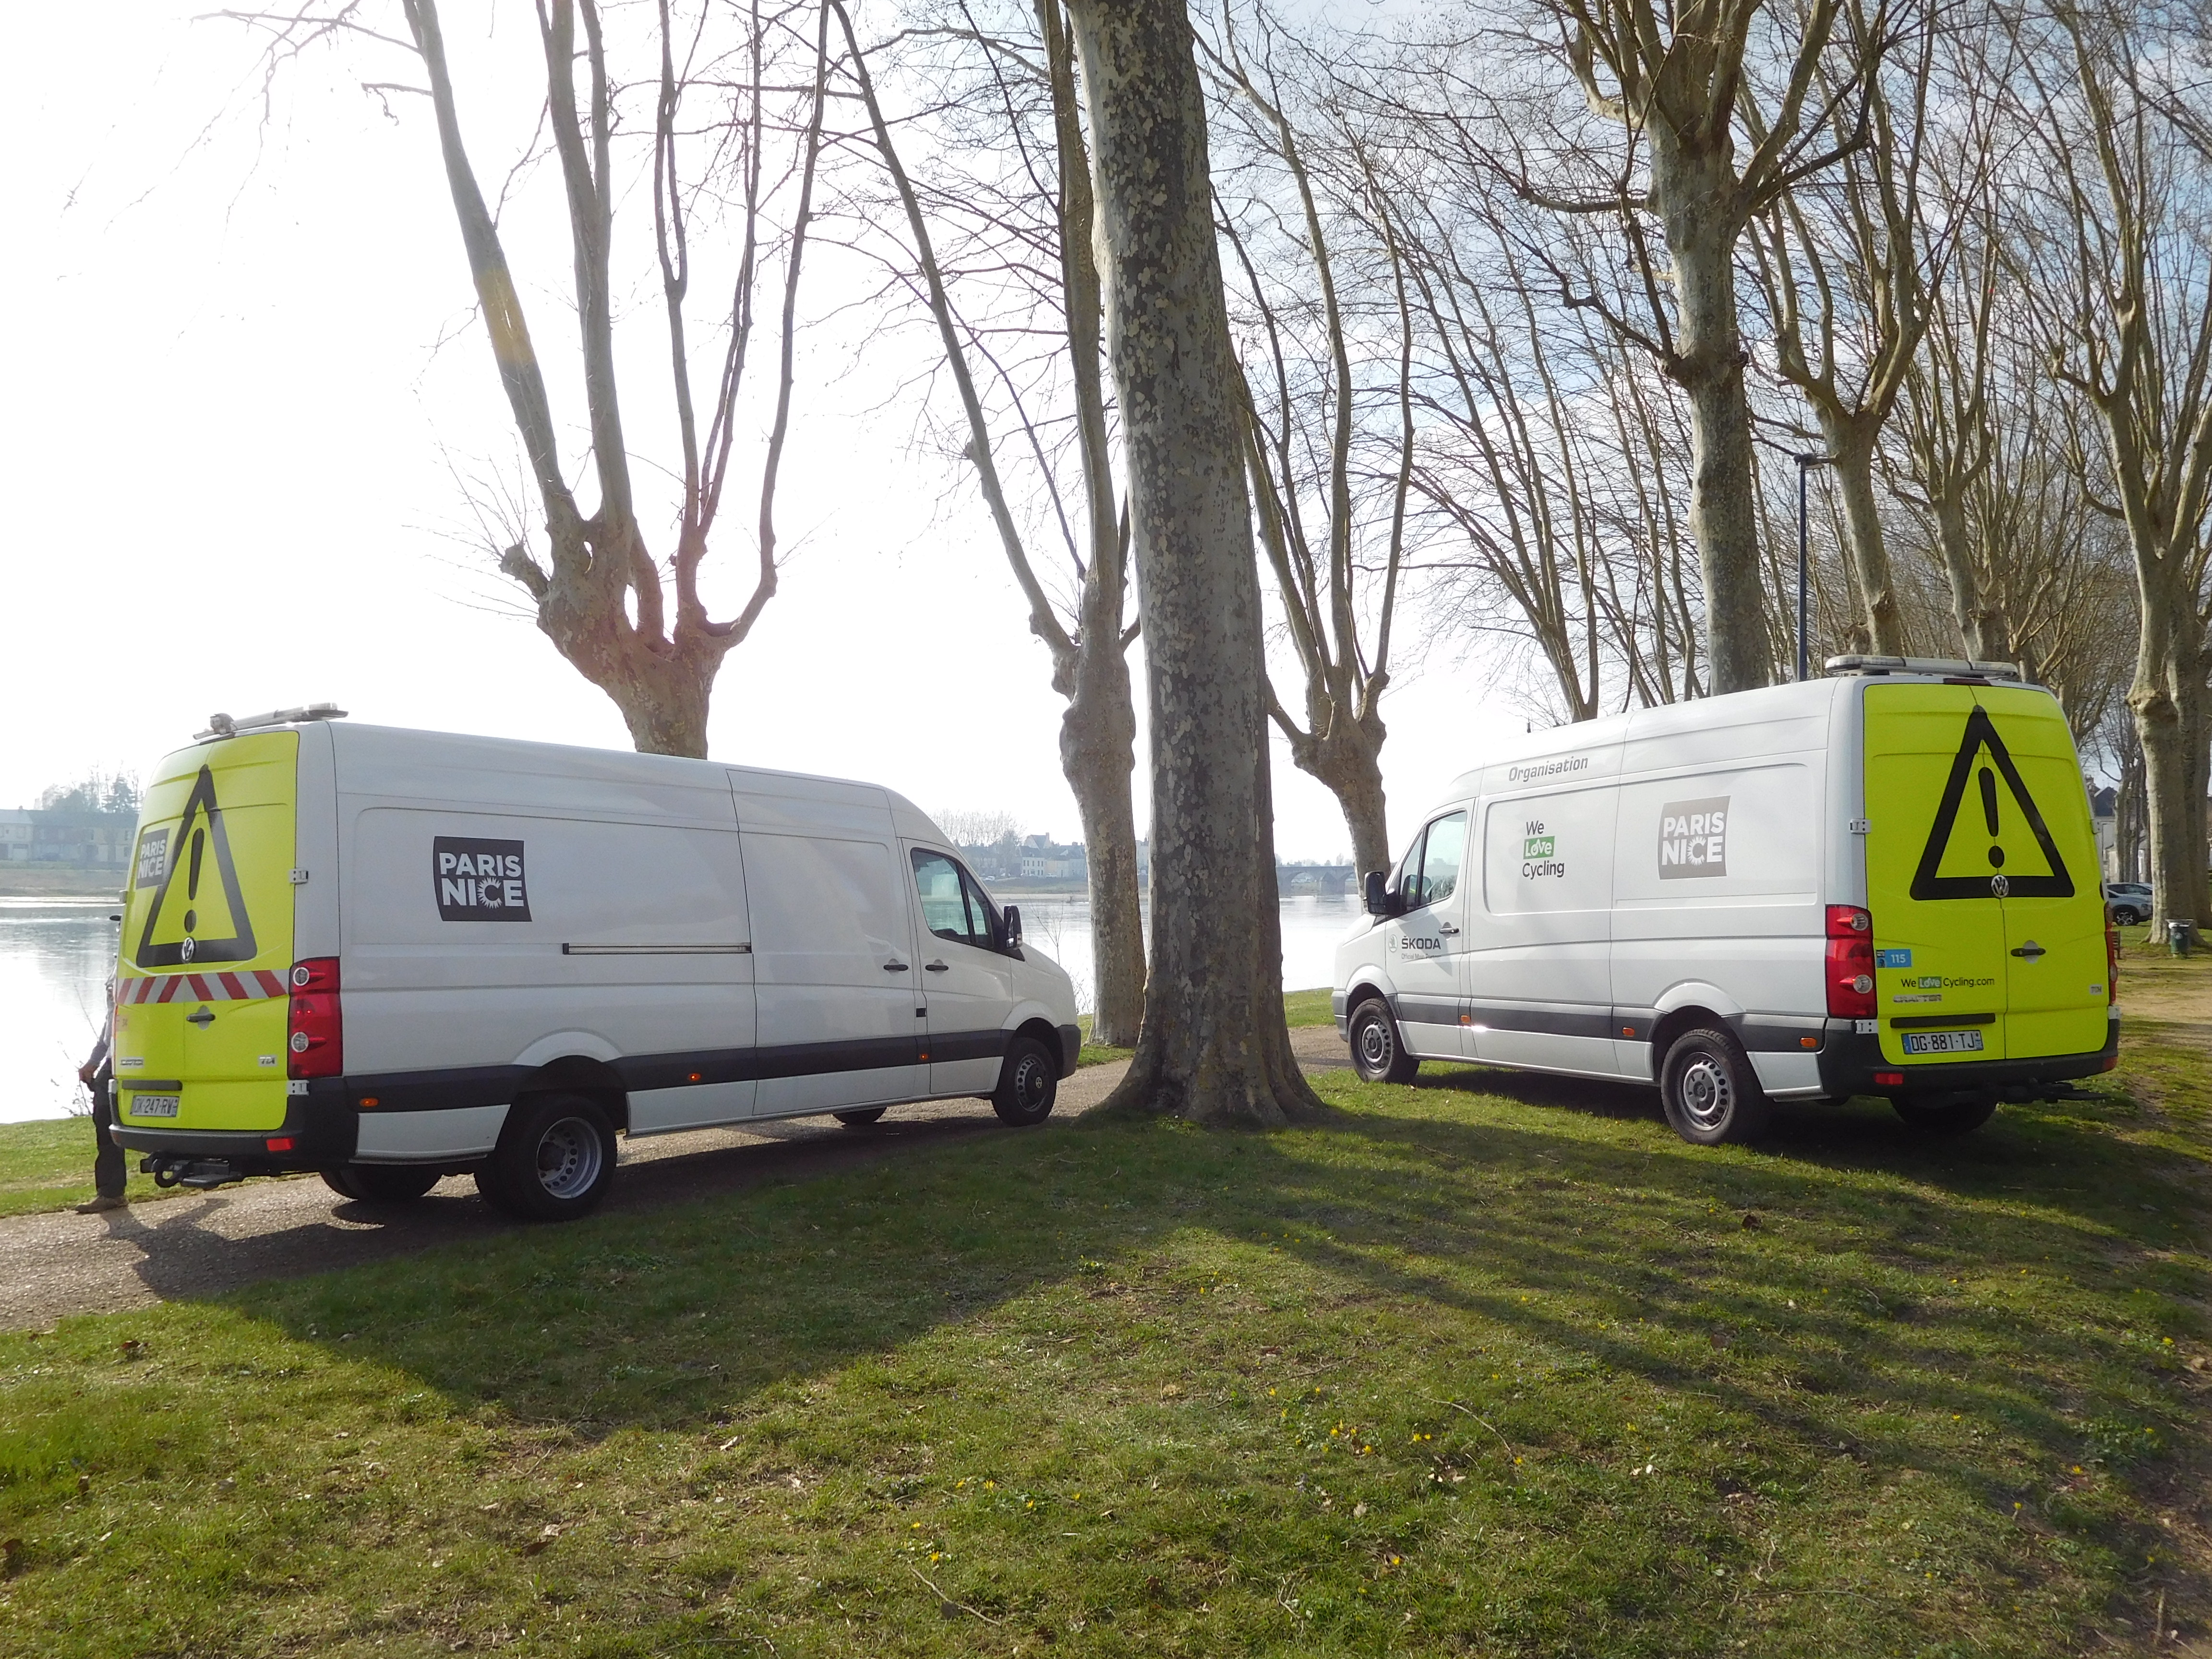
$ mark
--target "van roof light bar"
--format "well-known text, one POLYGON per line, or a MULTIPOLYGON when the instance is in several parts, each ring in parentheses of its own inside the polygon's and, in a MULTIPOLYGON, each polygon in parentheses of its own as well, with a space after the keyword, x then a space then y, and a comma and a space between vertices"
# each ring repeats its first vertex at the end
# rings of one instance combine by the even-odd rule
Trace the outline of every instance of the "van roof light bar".
POLYGON ((1920 674, 1945 677, 2033 683, 2019 664, 1960 659, 1942 659, 1853 653, 1830 657, 1823 666, 1830 675, 1852 675, 1920 674))
POLYGON ((348 713, 332 702, 319 702, 301 707, 270 711, 237 719, 220 712, 210 715, 208 728, 195 734, 195 741, 204 742, 231 737, 243 732, 292 724, 345 718, 348 713))

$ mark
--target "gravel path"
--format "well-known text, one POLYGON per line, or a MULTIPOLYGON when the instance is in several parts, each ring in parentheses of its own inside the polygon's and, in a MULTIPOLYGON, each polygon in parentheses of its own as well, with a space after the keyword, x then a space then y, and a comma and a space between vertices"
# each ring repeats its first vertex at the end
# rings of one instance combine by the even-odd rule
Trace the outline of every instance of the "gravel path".
MULTIPOLYGON (((347 1201, 315 1178, 256 1182, 94 1216, 63 1212, 0 1218, 0 1329, 46 1328, 63 1315, 119 1310, 218 1293, 261 1280, 312 1273, 404 1255, 453 1241, 489 1237, 517 1227, 483 1202, 466 1176, 445 1179, 426 1199, 394 1212, 347 1201)), ((623 1141, 621 1171, 606 1206, 615 1212, 635 1211, 818 1175, 905 1152, 1002 1131, 987 1102, 963 1100, 897 1108, 877 1127, 854 1132, 823 1116, 623 1141)), ((1122 1062, 1085 1068, 1062 1082, 1054 1121, 1076 1116, 1103 1099, 1127 1069, 1122 1062)), ((1345 1066, 1346 1054, 1332 1027, 1296 1030, 1292 1044, 1308 1070, 1345 1066)))

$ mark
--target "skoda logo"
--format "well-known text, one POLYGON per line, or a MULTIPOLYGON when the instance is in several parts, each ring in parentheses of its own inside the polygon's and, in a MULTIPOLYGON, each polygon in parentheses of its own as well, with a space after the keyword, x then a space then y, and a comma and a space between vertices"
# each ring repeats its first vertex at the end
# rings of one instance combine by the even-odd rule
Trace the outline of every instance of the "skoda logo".
POLYGON ((2008 896, 2009 884, 2007 878, 2001 873, 1990 877, 1990 890, 1994 896, 2002 899, 2008 896))

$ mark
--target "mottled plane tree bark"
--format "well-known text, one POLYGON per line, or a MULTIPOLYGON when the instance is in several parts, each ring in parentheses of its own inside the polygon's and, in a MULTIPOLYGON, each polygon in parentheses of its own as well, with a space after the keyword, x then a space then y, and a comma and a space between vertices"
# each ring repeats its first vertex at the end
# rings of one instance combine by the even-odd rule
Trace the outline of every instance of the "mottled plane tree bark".
POLYGON ((1146 644, 1154 810, 1152 864, 1154 920, 1146 1016, 1133 1063, 1109 1106, 1176 1114, 1212 1124, 1279 1125, 1322 1110, 1291 1055, 1282 1004, 1261 599, 1245 476, 1241 380, 1231 340, 1212 204, 1205 102, 1183 0, 1069 0, 1091 128, 1110 361, 1119 395, 1146 644))
MULTIPOLYGON (((1145 951, 1131 784, 1134 765, 1135 710, 1126 653, 1138 627, 1123 623, 1128 599, 1128 538, 1117 504, 1103 378, 1100 280, 1092 240, 1093 206, 1088 154, 1080 120, 1072 40, 1060 0, 1037 0, 1036 13, 1051 112, 1054 201, 1051 214, 1059 317, 1073 412, 1081 487, 1080 528, 1069 527, 1078 584, 1072 628, 1040 580, 1000 470, 987 412, 970 362, 970 346, 938 255, 929 214, 897 149, 871 69, 842 0, 833 0, 876 148, 892 181, 911 236, 911 253, 969 433, 965 450, 1006 556, 1029 605, 1030 630, 1048 647, 1054 690, 1067 701, 1060 734, 1062 769, 1076 799, 1085 839, 1091 903, 1096 996, 1092 1036, 1100 1043, 1126 1047, 1137 1042, 1145 1010, 1145 951)), ((1029 434, 1033 453, 1042 450, 1033 428, 1029 434)))

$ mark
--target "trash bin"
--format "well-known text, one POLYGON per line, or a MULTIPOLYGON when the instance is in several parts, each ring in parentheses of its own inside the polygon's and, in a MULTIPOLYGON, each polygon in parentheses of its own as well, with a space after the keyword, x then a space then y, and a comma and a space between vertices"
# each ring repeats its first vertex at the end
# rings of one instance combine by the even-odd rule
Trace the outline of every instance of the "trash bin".
POLYGON ((2167 934, 2170 955, 2178 957, 2191 957, 2193 939, 2194 919, 2173 918, 2167 921, 2167 934))

